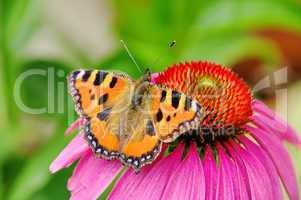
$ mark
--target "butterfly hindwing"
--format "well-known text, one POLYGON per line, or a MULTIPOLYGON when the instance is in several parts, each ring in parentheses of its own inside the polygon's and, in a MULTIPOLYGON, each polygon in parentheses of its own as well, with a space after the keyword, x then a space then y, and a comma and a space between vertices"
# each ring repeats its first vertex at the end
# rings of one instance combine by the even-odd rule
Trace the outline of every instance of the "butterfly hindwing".
POLYGON ((159 86, 153 86, 150 91, 152 98, 151 107, 153 120, 158 137, 164 142, 171 142, 175 140, 178 136, 193 129, 196 129, 202 113, 201 107, 197 102, 186 95, 180 92, 171 89, 158 87, 159 86))
POLYGON ((106 120, 105 122, 96 117, 93 117, 89 122, 88 120, 85 126, 85 136, 87 140, 92 148, 95 154, 100 156, 103 158, 111 160, 117 158, 119 154, 119 139, 116 133, 113 132, 108 129, 106 120))
POLYGON ((131 166, 135 169, 138 170, 143 166, 147 164, 152 162, 160 153, 162 144, 155 132, 154 125, 151 119, 145 119, 147 120, 140 121, 139 125, 133 128, 131 135, 124 145, 122 145, 120 152, 121 152, 120 159, 122 162, 131 166))

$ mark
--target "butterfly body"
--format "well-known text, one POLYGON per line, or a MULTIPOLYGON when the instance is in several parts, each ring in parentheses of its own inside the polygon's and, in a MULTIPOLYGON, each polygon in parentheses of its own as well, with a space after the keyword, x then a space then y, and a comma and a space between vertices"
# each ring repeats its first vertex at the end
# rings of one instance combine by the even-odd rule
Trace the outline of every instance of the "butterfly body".
POLYGON ((85 118, 84 132, 87 140, 92 148, 95 154, 105 159, 118 159, 127 164, 138 170, 143 166, 152 162, 159 154, 161 150, 162 143, 174 141, 178 136, 190 130, 195 129, 197 124, 201 117, 201 108, 198 103, 182 93, 158 86, 151 83, 151 74, 148 72, 138 80, 136 81, 125 75, 121 74, 96 70, 79 70, 72 73, 69 77, 70 92, 75 101, 78 114, 85 118))

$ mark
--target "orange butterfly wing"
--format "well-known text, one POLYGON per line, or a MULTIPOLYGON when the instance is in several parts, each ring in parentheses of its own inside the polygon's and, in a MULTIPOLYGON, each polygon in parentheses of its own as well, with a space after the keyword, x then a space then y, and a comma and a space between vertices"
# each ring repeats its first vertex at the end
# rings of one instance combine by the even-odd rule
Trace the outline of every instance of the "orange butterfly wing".
POLYGON ((131 136, 122 147, 120 153, 121 153, 120 158, 121 161, 131 166, 136 170, 139 170, 143 166, 152 162, 159 154, 161 150, 162 143, 159 139, 155 132, 154 126, 152 120, 147 118, 143 120, 139 120, 140 124, 133 130, 131 136))
POLYGON ((154 126, 149 117, 145 120, 142 111, 128 113, 129 105, 131 97, 131 88, 135 85, 130 78, 124 75, 95 70, 80 70, 72 73, 69 78, 70 91, 76 104, 76 109, 79 114, 87 119, 84 131, 87 139, 95 154, 107 159, 113 159, 118 158, 124 163, 129 165, 138 170, 143 166, 153 161, 158 155, 161 149, 161 143, 154 131, 154 126), (121 126, 130 126, 136 122, 136 124, 126 137, 120 129, 126 129, 121 126), (122 119, 122 115, 128 115, 126 119, 122 119), (132 117, 132 119, 127 118, 132 117))
POLYGON ((118 156, 119 146, 119 142, 118 133, 112 129, 112 127, 109 128, 107 121, 111 114, 111 109, 120 98, 124 94, 129 90, 131 81, 128 77, 122 74, 119 74, 96 70, 79 70, 72 73, 69 77, 69 90, 76 104, 76 109, 79 115, 87 119, 84 132, 89 143, 95 153, 106 159, 113 159, 118 156))
POLYGON ((120 95, 129 90, 131 80, 126 75, 96 70, 79 70, 73 72, 69 77, 69 90, 76 104, 76 110, 79 115, 86 117, 91 117, 96 116, 100 112, 106 108, 112 107, 120 95))
POLYGON ((181 134, 195 128, 201 115, 201 106, 184 94, 168 89, 163 89, 154 85, 150 87, 148 97, 144 96, 140 111, 131 108, 132 90, 136 83, 125 75, 95 70, 80 70, 72 73, 69 77, 70 92, 72 95, 76 104, 76 109, 79 114, 87 119, 84 131, 87 139, 95 154, 107 159, 112 159, 119 158, 122 162, 127 164, 138 170, 144 165, 153 161, 158 155, 161 150, 162 142, 170 142, 174 140, 181 134))
POLYGON ((178 136, 191 130, 196 129, 200 120, 202 112, 201 106, 197 102, 186 95, 182 93, 166 88, 161 88, 154 85, 151 90, 152 101, 151 104, 152 115, 155 127, 156 133, 162 142, 171 142, 175 140, 178 136))

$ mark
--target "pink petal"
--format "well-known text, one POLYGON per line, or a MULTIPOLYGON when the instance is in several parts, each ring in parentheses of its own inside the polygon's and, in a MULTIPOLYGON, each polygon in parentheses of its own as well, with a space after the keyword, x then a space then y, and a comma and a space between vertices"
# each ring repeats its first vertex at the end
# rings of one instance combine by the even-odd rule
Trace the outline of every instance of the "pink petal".
POLYGON ((70 134, 76 129, 78 129, 82 126, 83 126, 85 120, 84 118, 80 118, 78 119, 70 125, 68 129, 66 130, 65 135, 66 136, 70 134))
POLYGON ((69 166, 75 161, 83 154, 89 150, 89 147, 82 134, 78 134, 67 146, 52 163, 50 166, 49 170, 53 173, 57 172, 58 171, 69 166))
POLYGON ((230 143, 231 142, 226 142, 225 144, 227 148, 227 149, 231 156, 235 164, 235 168, 237 169, 238 173, 238 177, 239 182, 238 183, 240 186, 240 193, 241 199, 251 199, 251 191, 249 181, 248 173, 245 167, 242 159, 240 155, 239 156, 230 143))
POLYGON ((301 143, 299 142, 301 142, 296 132, 287 124, 287 126, 285 127, 280 124, 279 121, 272 120, 266 116, 262 115, 253 115, 251 118, 254 124, 256 125, 267 132, 267 133, 272 134, 276 136, 282 140, 287 141, 293 144, 297 145, 297 147, 300 147, 301 143))
POLYGON ((239 139, 243 142, 245 146, 247 151, 251 153, 260 160, 263 165, 265 168, 269 176, 271 182, 271 186, 273 191, 273 199, 275 200, 279 200, 283 199, 282 193, 281 191, 281 187, 277 172, 274 165, 271 160, 261 148, 261 147, 251 141, 251 140, 244 136, 240 136, 239 139))
POLYGON ((97 199, 112 182, 122 168, 122 164, 118 161, 109 161, 99 158, 95 157, 91 151, 87 152, 81 159, 72 176, 68 182, 68 188, 71 192, 71 200, 93 200, 97 199))
POLYGON ((183 151, 185 145, 181 144, 171 154, 163 158, 145 169, 142 169, 140 173, 136 174, 130 169, 125 173, 117 183, 110 195, 108 199, 113 200, 131 200, 150 199, 155 200, 160 199, 168 181, 171 175, 181 162, 181 158, 183 151))
POLYGON ((205 198, 207 200, 212 200, 216 193, 217 175, 217 171, 216 162, 214 158, 213 153, 210 146, 208 145, 207 144, 205 151, 204 158, 203 162, 204 166, 205 184, 206 190, 205 195, 206 193, 205 198))
MULTIPOLYGON (((136 191, 136 187, 142 182, 144 178, 149 172, 157 162, 161 161, 161 155, 159 155, 159 157, 155 160, 153 164, 149 165, 147 165, 141 169, 139 173, 137 173, 133 170, 130 168, 126 170, 126 171, 118 181, 110 195, 108 199, 118 199, 120 194, 121 196, 122 194, 122 192, 125 191, 130 194, 133 195, 134 195, 136 191), (129 184, 124 184, 124 183, 128 183, 129 184), (119 189, 114 189, 117 188, 119 189)), ((131 198, 133 197, 128 197, 131 198)))
MULTIPOLYGON (((225 153, 223 147, 219 144, 217 147, 219 153, 220 167, 220 172, 223 176, 223 182, 222 187, 227 188, 231 188, 232 185, 233 189, 232 192, 233 190, 232 196, 228 196, 227 189, 219 189, 220 193, 222 191, 227 193, 220 195, 218 199, 241 199, 245 200, 249 199, 248 193, 249 194, 250 194, 250 190, 249 192, 247 188, 249 186, 246 182, 246 174, 244 174, 240 168, 238 163, 237 162, 229 153, 225 153)), ((224 144, 225 148, 230 145, 225 142, 224 144)), ((227 151, 229 151, 228 148, 227 151)))
POLYGON ((159 75, 159 73, 153 73, 151 76, 151 81, 154 85, 156 83, 156 79, 159 75))
MULTIPOLYGON (((246 172, 241 169, 237 161, 231 156, 233 163, 232 170, 234 174, 233 179, 234 191, 234 195, 235 199, 239 199, 248 200, 250 196, 249 184, 247 182, 247 177, 246 172)), ((226 141, 225 146, 228 146, 227 142, 226 141)), ((228 149, 227 149, 228 151, 230 150, 228 149)))
POLYGON ((190 149, 186 157, 180 164, 177 169, 173 172, 169 181, 165 188, 163 195, 161 199, 172 200, 179 200, 177 199, 186 200, 193 200, 195 199, 200 200, 205 199, 205 184, 203 167, 198 153, 195 145, 193 144, 190 149))
POLYGON ((217 144, 217 148, 219 161, 220 161, 218 171, 217 186, 216 199, 221 200, 235 199, 234 198, 234 183, 233 185, 234 178, 233 167, 234 169, 233 164, 226 154, 223 148, 220 144, 217 144))
POLYGON ((282 182, 284 185, 289 196, 292 200, 298 200, 299 198, 298 186, 294 169, 293 164, 288 152, 285 148, 284 146, 278 138, 273 135, 269 135, 265 132, 258 128, 254 128, 249 126, 245 126, 245 129, 249 131, 268 154, 271 159, 276 167, 278 173, 281 178, 282 182))
POLYGON ((77 177, 80 177, 83 172, 82 168, 84 167, 86 162, 88 162, 90 155, 91 157, 91 153, 92 152, 88 151, 82 155, 80 159, 73 172, 73 175, 69 178, 68 182, 67 187, 69 191, 76 191, 77 189, 80 190, 81 186, 80 179, 77 177))
POLYGON ((268 108, 265 104, 258 100, 253 101, 253 107, 254 111, 258 113, 258 116, 255 115, 253 118, 256 123, 259 123, 260 126, 263 127, 270 129, 271 131, 276 133, 279 134, 282 139, 286 140, 291 143, 294 144, 301 146, 301 140, 298 134, 288 123, 281 119, 278 115, 268 108))
POLYGON ((249 190, 251 195, 251 199, 261 200, 272 199, 273 195, 272 194, 271 183, 267 172, 264 167, 258 159, 244 149, 234 142, 230 142, 234 150, 231 149, 229 150, 233 153, 235 150, 235 160, 238 161, 238 165, 239 163, 241 169, 244 170, 247 175, 247 179, 245 181, 249 180, 248 181, 249 190))

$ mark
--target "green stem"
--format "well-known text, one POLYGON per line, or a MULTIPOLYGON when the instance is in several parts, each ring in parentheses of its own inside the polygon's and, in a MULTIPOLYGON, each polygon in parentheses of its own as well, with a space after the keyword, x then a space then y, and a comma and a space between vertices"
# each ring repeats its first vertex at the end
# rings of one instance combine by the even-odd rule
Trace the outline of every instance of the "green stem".
POLYGON ((7 123, 11 123, 12 122, 16 123, 17 118, 16 113, 17 109, 15 104, 13 94, 14 84, 15 70, 16 66, 16 62, 14 60, 14 56, 8 45, 7 41, 9 41, 7 36, 4 31, 4 33, 2 33, 1 42, 1 49, 2 65, 0 69, 1 71, 1 84, 3 92, 4 104, 5 109, 7 117, 7 123))
POLYGON ((3 199, 4 197, 4 189, 3 174, 3 165, 1 161, 0 163, 0 199, 3 199))

